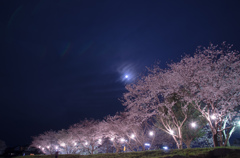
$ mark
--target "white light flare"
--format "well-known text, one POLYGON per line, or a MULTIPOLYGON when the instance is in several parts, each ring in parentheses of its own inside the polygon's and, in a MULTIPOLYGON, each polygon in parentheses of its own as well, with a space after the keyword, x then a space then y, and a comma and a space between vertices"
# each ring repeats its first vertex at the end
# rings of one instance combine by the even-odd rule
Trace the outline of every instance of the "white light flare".
POLYGON ((163 147, 164 150, 168 150, 168 147, 166 146, 163 147))
POLYGON ((169 133, 172 135, 174 135, 174 131, 173 130, 169 130, 169 133))
POLYGON ((64 143, 62 143, 61 146, 65 147, 67 145, 64 143))

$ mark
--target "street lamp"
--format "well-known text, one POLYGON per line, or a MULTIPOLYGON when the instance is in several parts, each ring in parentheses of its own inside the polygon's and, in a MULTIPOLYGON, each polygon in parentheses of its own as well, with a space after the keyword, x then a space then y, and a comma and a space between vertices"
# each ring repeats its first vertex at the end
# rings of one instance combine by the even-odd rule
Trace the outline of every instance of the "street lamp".
POLYGON ((168 147, 166 146, 163 147, 164 150, 168 150, 168 147))
POLYGON ((120 141, 123 142, 125 141, 124 138, 121 138, 120 141))
POLYGON ((216 119, 216 116, 215 115, 211 115, 211 119, 214 120, 216 119))
POLYGON ((155 135, 154 134, 153 131, 150 131, 149 134, 151 136, 155 135))
POLYGON ((132 138, 130 139, 134 139, 135 137, 135 135, 133 133, 130 137, 132 138))
POLYGON ((194 128, 196 127, 196 123, 194 122, 190 124, 192 125, 191 126, 194 128))

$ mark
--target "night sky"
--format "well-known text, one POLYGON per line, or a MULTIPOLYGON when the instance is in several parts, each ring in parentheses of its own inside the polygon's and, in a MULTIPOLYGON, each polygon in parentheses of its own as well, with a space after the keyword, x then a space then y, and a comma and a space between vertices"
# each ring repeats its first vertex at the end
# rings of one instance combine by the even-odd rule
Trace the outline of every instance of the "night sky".
POLYGON ((185 54, 193 54, 198 45, 208 46, 210 42, 214 44, 219 44, 224 41, 234 45, 234 49, 240 50, 240 1, 236 0, 216 1, 191 0, 185 1, 179 0, 63 0, 0 0, 0 117, 0 139, 6 142, 7 146, 31 143, 31 136, 35 136, 51 129, 56 130, 65 129, 85 118, 101 119, 108 114, 112 115, 124 109, 119 100, 125 91, 125 85, 132 82, 141 73, 145 71, 145 67, 153 65, 157 60, 161 61, 161 67, 165 68, 167 63, 180 60, 181 56, 185 54), (123 77, 129 75, 128 80, 123 77))

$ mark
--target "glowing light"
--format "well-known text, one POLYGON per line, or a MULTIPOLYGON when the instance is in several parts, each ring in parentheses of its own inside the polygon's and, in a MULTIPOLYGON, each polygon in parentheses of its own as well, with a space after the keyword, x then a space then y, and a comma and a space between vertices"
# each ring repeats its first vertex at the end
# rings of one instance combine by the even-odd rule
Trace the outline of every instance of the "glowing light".
POLYGON ((44 148, 41 149, 44 150, 44 148))
POLYGON ((216 116, 215 115, 211 115, 211 119, 214 120, 216 119, 216 116))
POLYGON ((41 146, 37 146, 40 148, 41 148, 41 146))
POLYGON ((50 147, 51 146, 47 146, 48 150, 50 147))
POLYGON ((174 131, 173 130, 169 130, 170 134, 173 135, 174 133, 174 131))
POLYGON ((128 78, 130 77, 127 75, 125 75, 126 80, 128 78))
POLYGON ((149 143, 145 143, 145 146, 150 146, 150 144, 149 143))
POLYGON ((113 137, 109 140, 113 141, 115 139, 113 137))
POLYGON ((135 135, 133 133, 130 137, 133 139, 135 138, 135 135))
POLYGON ((99 145, 102 141, 100 138, 98 141, 99 145))
POLYGON ((238 123, 239 127, 240 125, 240 120, 238 123))
POLYGON ((166 146, 163 147, 164 150, 168 150, 168 147, 166 146))
POLYGON ((60 145, 64 147, 64 146, 67 144, 63 143, 60 145))
POLYGON ((191 125, 193 128, 196 127, 196 123, 194 122, 192 123, 191 124, 191 125))
POLYGON ((151 136, 155 135, 154 134, 153 131, 150 131, 149 134, 151 136))
POLYGON ((120 141, 123 142, 125 141, 124 138, 121 138, 120 141))
POLYGON ((76 144, 78 143, 74 142, 74 146, 78 145, 76 144))
POLYGON ((85 145, 88 145, 88 142, 85 142, 85 145))
POLYGON ((57 151, 58 147, 58 146, 55 147, 57 151))

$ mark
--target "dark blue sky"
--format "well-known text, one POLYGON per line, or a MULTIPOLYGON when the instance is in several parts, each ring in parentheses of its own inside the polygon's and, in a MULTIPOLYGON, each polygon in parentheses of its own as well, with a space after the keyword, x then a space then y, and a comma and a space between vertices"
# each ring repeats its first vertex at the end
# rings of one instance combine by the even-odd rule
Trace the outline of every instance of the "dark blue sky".
POLYGON ((100 119, 109 114, 113 115, 124 108, 118 100, 124 92, 124 85, 133 81, 136 76, 145 70, 145 66, 151 66, 155 61, 160 60, 162 68, 166 67, 166 62, 178 61, 184 53, 192 54, 199 45, 207 46, 211 42, 215 44, 219 44, 224 41, 234 44, 234 48, 239 50, 240 34, 240 1, 228 0, 224 1, 218 0, 213 1, 196 0, 192 1, 166 0, 83 0, 0 0, 0 103, 1 107, 0 114, 0 139, 4 140, 8 146, 27 143, 31 143, 31 137, 50 129, 57 130, 68 127, 86 117, 100 119), (125 74, 130 76, 129 80, 123 80, 125 74))

